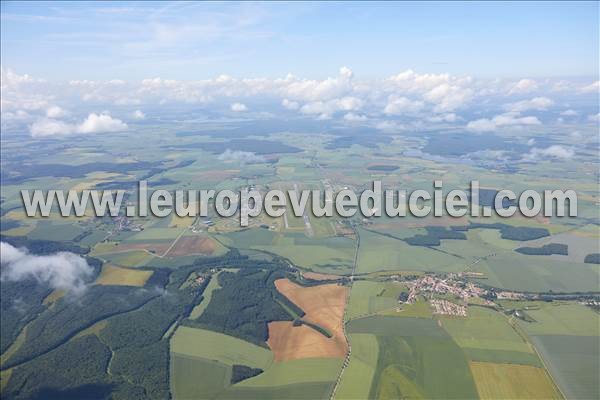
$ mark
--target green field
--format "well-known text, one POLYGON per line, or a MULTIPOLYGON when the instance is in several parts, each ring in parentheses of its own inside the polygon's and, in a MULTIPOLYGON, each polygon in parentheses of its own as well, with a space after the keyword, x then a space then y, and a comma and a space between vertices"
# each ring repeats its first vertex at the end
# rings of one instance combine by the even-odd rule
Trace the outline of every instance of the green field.
POLYGON ((203 358, 211 360, 215 360, 227 365, 239 364, 259 368, 266 369, 272 362, 272 354, 269 350, 233 337, 223 334, 211 331, 183 326, 180 326, 176 331, 171 340, 171 352, 188 356, 203 358))
MULTIPOLYGON (((371 334, 376 336, 379 349, 375 371, 369 392, 369 398, 391 399, 403 397, 418 398, 476 398, 476 390, 465 355, 448 334, 432 319, 389 317, 375 316, 354 320, 348 324, 347 329, 350 334, 371 334)), ((343 394, 349 398, 353 397, 350 385, 343 394)))
POLYGON ((310 383, 329 382, 334 381, 342 364, 342 360, 330 358, 310 358, 274 363, 262 374, 239 383, 237 386, 242 387, 261 387, 282 386, 296 384, 305 382, 310 383))
POLYGON ((231 367, 217 361, 175 353, 171 353, 170 381, 172 395, 176 399, 212 398, 222 392, 230 383, 231 371, 231 367))
POLYGON ((347 399, 368 398, 373 379, 376 371, 379 351, 379 345, 376 336, 371 334, 357 334, 349 334, 349 339, 352 347, 352 351, 349 364, 344 373, 336 394, 336 399, 347 399))
POLYGON ((530 322, 519 321, 519 325, 528 334, 556 383, 567 398, 582 399, 600 398, 600 389, 598 383, 598 376, 600 376, 600 314, 580 304, 563 302, 557 302, 547 303, 527 303, 528 308, 525 312, 536 321, 530 322))
POLYGON ((356 281, 352 286, 350 297, 345 317, 349 320, 368 314, 396 308, 398 304, 397 298, 402 289, 401 284, 385 283, 381 283, 369 281, 356 281))
POLYGON ((508 319, 500 313, 491 309, 477 306, 472 306, 468 308, 468 318, 453 318, 449 317, 441 319, 443 328, 451 335, 459 346, 463 348, 471 349, 506 351, 532 353, 533 349, 525 341, 513 328, 508 322, 508 319))
POLYGON ((364 229, 359 229, 361 241, 358 262, 358 272, 365 273, 388 270, 409 271, 424 271, 447 272, 454 272, 463 270, 467 262, 455 256, 449 255, 437 250, 419 246, 412 246, 400 240, 384 236, 384 235, 368 231, 364 229))
POLYGON ((189 316, 190 319, 195 319, 199 317, 204 311, 208 306, 212 297, 213 290, 220 288, 218 281, 218 274, 216 274, 211 277, 211 279, 209 283, 204 290, 203 294, 203 298, 201 302, 192 309, 189 316))
POLYGON ((222 235, 225 243, 236 247, 266 251, 289 259, 298 266, 320 272, 327 273, 346 274, 351 272, 355 248, 355 242, 351 239, 344 237, 325 237, 321 238, 307 237, 304 233, 290 232, 284 234, 272 232, 264 229, 248 229, 243 231, 230 233, 222 235))

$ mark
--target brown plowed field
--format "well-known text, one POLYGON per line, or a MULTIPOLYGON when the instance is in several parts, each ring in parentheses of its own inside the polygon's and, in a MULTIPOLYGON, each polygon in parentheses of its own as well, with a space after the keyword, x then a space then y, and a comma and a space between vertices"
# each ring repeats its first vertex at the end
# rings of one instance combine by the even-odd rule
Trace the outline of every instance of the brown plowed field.
POLYGON ((303 319, 324 328, 333 335, 330 339, 308 326, 304 325, 294 327, 292 322, 286 321, 269 322, 269 339, 267 343, 274 353, 275 362, 306 358, 343 358, 347 351, 347 345, 343 332, 343 316, 347 292, 347 288, 336 284, 330 284, 311 287, 302 287, 286 279, 280 279, 275 282, 276 289, 291 301, 304 310, 306 314, 303 319))

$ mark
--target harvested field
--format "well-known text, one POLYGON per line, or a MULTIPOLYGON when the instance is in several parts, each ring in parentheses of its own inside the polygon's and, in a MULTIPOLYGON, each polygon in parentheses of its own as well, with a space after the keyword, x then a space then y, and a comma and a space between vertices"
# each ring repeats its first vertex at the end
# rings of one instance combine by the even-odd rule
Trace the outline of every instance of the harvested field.
POLYGON ((341 279, 342 277, 338 275, 326 274, 314 272, 304 272, 303 275, 304 278, 314 280, 334 280, 341 279))
POLYGON ((294 327, 292 322, 282 321, 269 323, 269 337, 268 344, 275 354, 275 361, 284 361, 296 359, 319 357, 332 358, 343 358, 347 350, 347 345, 343 332, 342 324, 347 288, 336 284, 332 284, 309 287, 302 287, 286 279, 280 279, 274 282, 277 289, 291 301, 304 310, 306 314, 303 319, 311 323, 318 325, 331 333, 332 337, 328 338, 311 327, 304 325, 294 327))
POLYGON ((184 236, 179 239, 166 255, 169 257, 174 257, 192 255, 210 255, 214 253, 218 245, 213 238, 205 236, 184 236))
POLYGON ((152 271, 129 269, 107 264, 103 266, 100 276, 97 278, 95 283, 99 285, 109 285, 132 286, 143 286, 153 273, 152 271))
POLYGON ((339 337, 328 338, 314 329, 306 325, 294 326, 292 322, 286 321, 276 321, 269 323, 269 335, 268 344, 275 354, 274 360, 277 362, 308 358, 344 358, 346 351, 346 346, 343 340, 343 336, 339 337))

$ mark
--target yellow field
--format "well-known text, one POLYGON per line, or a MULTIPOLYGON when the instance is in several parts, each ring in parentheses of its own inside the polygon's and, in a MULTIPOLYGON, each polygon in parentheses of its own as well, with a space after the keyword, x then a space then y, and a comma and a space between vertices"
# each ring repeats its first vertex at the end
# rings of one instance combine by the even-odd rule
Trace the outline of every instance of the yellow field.
POLYGON ((504 364, 481 362, 471 362, 470 367, 481 399, 558 399, 562 398, 556 389, 550 378, 544 369, 526 365, 504 364))
MULTIPOLYGON (((181 217, 177 215, 174 211, 172 214, 171 221, 169 225, 170 228, 187 228, 192 225, 196 218, 195 216, 185 216, 181 217)), ((197 202, 193 202, 188 205, 198 210, 199 209, 199 205, 197 202)))
POLYGON ((50 293, 43 301, 43 304, 47 306, 52 307, 52 305, 66 294, 65 290, 60 290, 56 289, 50 293))
POLYGON ((12 369, 6 369, 8 370, 1 371, 0 374, 0 391, 1 393, 8 383, 9 380, 12 373, 12 369))
POLYGON ((85 178, 76 184, 77 185, 72 186, 70 190, 74 190, 80 192, 86 190, 93 189, 95 185, 102 183, 108 182, 113 179, 120 178, 118 179, 123 179, 128 176, 116 173, 98 172, 93 173, 87 174, 85 178))
POLYGON ((112 285, 135 286, 143 286, 153 273, 152 271, 139 270, 123 268, 107 264, 103 266, 102 271, 95 283, 101 285, 112 285))
POLYGON ((83 337, 87 335, 95 334, 96 335, 100 333, 108 324, 108 320, 102 320, 85 329, 79 332, 74 338, 79 338, 83 337))

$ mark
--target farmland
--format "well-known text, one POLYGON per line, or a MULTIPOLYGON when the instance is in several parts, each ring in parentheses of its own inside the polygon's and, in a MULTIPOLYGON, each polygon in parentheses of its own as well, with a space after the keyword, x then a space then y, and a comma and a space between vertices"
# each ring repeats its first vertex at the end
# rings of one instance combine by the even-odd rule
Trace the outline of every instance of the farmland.
MULTIPOLYGON (((598 398, 600 324, 597 310, 600 270, 593 262, 598 250, 597 188, 591 143, 577 145, 574 158, 535 163, 520 161, 530 154, 521 132, 503 135, 491 132, 467 145, 484 152, 500 146, 510 161, 494 164, 462 149, 455 132, 394 130, 385 133, 371 126, 339 126, 331 120, 296 120, 251 122, 251 115, 212 119, 199 107, 178 110, 177 122, 151 118, 129 125, 144 132, 144 140, 135 146, 120 134, 108 133, 104 139, 91 135, 74 140, 30 138, 2 139, 3 148, 2 241, 38 257, 70 252, 86 261, 91 271, 79 281, 83 289, 78 296, 53 281, 22 278, 2 279, 2 397, 9 399, 77 396, 91 384, 100 398, 128 399, 295 399, 498 398, 598 398), (20 189, 125 188, 127 205, 137 203, 136 181, 146 178, 153 189, 254 189, 263 194, 274 188, 367 190, 373 179, 381 179, 387 189, 431 190, 433 180, 444 179, 444 188, 465 188, 472 177, 482 180, 482 200, 488 205, 497 189, 572 187, 579 195, 580 216, 576 218, 474 217, 339 217, 318 218, 309 210, 297 218, 288 206, 283 217, 252 217, 248 227, 240 227, 238 212, 230 218, 218 216, 211 200, 206 217, 127 217, 123 208, 118 216, 61 218, 54 208, 49 217, 24 217, 20 189), (447 150, 434 144, 443 135, 447 150), (36 149, 45 146, 43 161, 36 149), (24 160, 10 158, 21 151, 24 160)), ((541 143, 572 146, 560 131, 546 130, 535 137, 541 143)))

